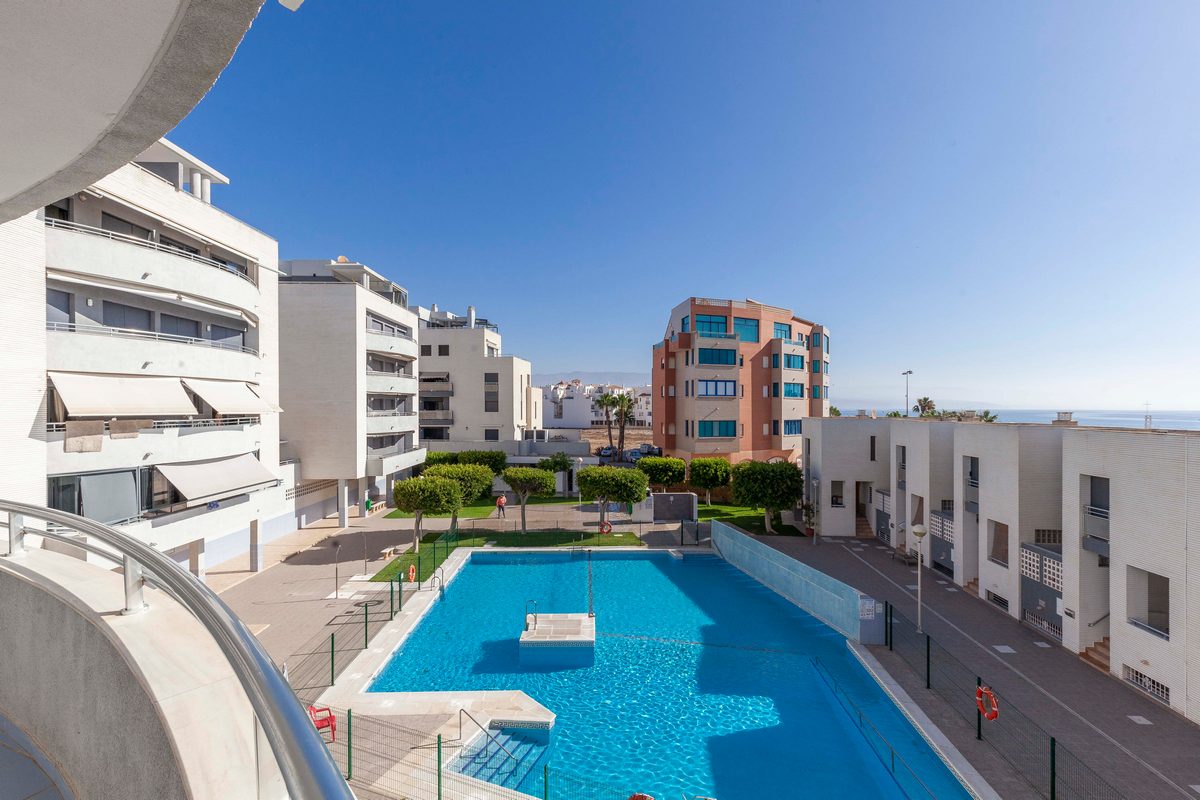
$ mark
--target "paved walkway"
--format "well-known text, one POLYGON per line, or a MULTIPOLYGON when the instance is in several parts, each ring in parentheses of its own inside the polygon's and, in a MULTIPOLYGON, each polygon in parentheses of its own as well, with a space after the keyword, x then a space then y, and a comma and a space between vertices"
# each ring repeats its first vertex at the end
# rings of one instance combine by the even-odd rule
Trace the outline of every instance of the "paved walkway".
MULTIPOLYGON (((1128 798, 1200 797, 1200 727, 1121 681, 1092 668, 1061 645, 962 590, 942 574, 926 569, 922 577, 925 606, 924 629, 937 641, 1128 798)), ((909 619, 916 620, 916 570, 890 558, 890 549, 875 540, 823 540, 815 546, 811 540, 786 537, 756 537, 762 542, 851 585, 877 599, 891 602, 909 619)), ((959 745, 959 738, 974 741, 971 726, 955 722, 922 686, 908 691, 933 719, 947 718, 945 732, 959 745), (955 738, 956 729, 967 729, 967 736, 955 738)), ((874 648, 890 670, 903 662, 884 648, 874 648)), ((986 774, 977 748, 959 747, 986 774)))

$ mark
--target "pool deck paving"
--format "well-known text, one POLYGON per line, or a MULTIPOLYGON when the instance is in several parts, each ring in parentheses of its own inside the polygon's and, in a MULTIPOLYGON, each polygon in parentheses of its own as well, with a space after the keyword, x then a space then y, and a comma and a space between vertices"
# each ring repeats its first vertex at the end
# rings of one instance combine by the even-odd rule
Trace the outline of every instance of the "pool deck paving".
MULTIPOLYGON (((960 590, 939 573, 926 569, 923 574, 924 629, 935 641, 970 668, 1127 798, 1199 797, 1200 782, 1200 727, 1113 676, 1104 674, 1041 633, 1004 614, 973 595, 960 590)), ((916 619, 916 569, 891 558, 889 549, 870 539, 822 539, 815 546, 809 538, 757 536, 758 540, 877 599, 888 601, 912 621, 916 619)), ((975 741, 973 726, 923 686, 923 682, 898 655, 879 645, 870 649, 913 698, 1004 797, 1019 796, 1021 787, 1007 783, 989 761, 998 761, 995 751, 975 741)), ((973 695, 962 700, 974 706, 973 695)))

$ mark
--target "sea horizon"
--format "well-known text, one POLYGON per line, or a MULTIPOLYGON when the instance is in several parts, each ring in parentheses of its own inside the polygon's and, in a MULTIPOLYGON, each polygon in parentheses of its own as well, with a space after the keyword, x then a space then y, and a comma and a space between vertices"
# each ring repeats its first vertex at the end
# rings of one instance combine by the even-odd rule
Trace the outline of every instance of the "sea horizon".
MULTIPOLYGON (((1073 419, 1082 426, 1112 427, 1141 429, 1146 427, 1145 418, 1148 413, 1144 410, 1073 410, 1073 419)), ((1155 429, 1200 430, 1200 410, 1153 410, 1149 412, 1151 419, 1150 427, 1155 429)), ((1019 409, 991 408, 991 412, 998 416, 1000 422, 1028 423, 1045 423, 1053 421, 1060 411, 1052 409, 1019 409)), ((856 407, 842 410, 843 415, 849 416, 856 413, 856 407)), ((891 409, 881 409, 876 412, 881 416, 891 409)))

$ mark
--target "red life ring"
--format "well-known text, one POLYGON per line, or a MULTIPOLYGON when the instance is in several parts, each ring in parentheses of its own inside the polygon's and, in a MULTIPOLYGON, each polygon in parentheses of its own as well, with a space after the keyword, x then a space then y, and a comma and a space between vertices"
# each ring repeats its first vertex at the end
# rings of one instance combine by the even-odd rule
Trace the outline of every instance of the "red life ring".
POLYGON ((998 702, 993 691, 989 687, 983 686, 977 687, 976 696, 977 708, 984 718, 988 720, 994 720, 998 718, 999 712, 998 702))
POLYGON ((631 795, 627 800, 654 800, 654 798, 647 794, 638 792, 631 795))
POLYGON ((411 583, 416 581, 416 567, 417 566, 410 564, 408 571, 408 581, 411 583))
MULTIPOLYGON (((602 534, 606 534, 611 533, 612 529, 612 525, 608 521, 600 522, 599 531, 602 534)), ((651 797, 650 800, 654 800, 651 797)))

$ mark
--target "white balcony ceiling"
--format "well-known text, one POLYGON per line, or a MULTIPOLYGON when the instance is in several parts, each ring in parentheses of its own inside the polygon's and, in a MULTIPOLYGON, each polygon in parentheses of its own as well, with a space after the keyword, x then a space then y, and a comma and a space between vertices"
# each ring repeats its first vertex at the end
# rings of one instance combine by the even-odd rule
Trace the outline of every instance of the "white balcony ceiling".
POLYGON ((67 4, 42 0, 14 0, 0 4, 0 24, 4 45, 0 49, 0 150, 0 223, 9 220, 82 189, 131 160, 175 126, 201 100, 231 58, 263 0, 95 0, 67 4))

